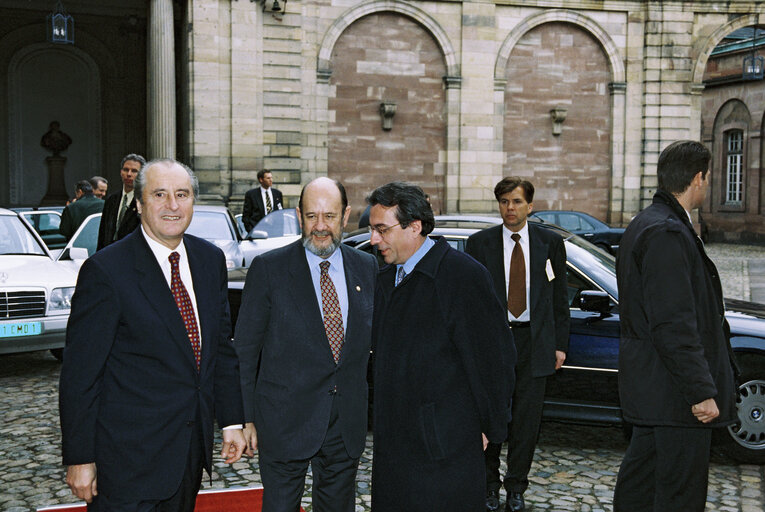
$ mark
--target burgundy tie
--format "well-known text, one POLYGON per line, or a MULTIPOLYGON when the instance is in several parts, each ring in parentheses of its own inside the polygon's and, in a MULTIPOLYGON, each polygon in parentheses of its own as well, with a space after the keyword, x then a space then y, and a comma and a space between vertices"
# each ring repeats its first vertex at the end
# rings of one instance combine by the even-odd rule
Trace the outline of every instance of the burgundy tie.
POLYGON ((526 310, 526 272, 524 254, 519 241, 520 235, 515 233, 510 236, 515 243, 511 256, 508 292, 508 309, 513 316, 517 318, 526 310))
POLYGON ((193 306, 188 293, 180 277, 179 266, 180 255, 176 252, 172 252, 169 257, 171 265, 171 288, 175 301, 183 319, 195 358, 197 370, 200 368, 201 350, 201 346, 197 321, 193 306))
POLYGON ((336 364, 339 360, 344 340, 342 315, 337 294, 336 289, 328 273, 330 264, 328 261, 320 262, 320 282, 322 301, 322 308, 324 324, 326 333, 333 356, 336 364))

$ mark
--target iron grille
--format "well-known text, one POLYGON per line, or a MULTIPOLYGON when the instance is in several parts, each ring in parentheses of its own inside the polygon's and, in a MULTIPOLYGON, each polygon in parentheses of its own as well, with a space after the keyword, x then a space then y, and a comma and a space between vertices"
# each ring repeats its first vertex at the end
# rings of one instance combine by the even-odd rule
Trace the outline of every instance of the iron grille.
POLYGON ((16 292, 0 291, 0 319, 20 318, 40 316, 44 316, 46 307, 45 291, 20 291, 16 292))

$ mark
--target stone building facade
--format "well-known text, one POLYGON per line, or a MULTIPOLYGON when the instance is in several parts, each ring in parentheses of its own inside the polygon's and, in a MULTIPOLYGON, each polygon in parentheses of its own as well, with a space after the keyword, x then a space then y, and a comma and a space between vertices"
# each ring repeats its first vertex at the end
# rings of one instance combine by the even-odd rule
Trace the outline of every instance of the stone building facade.
MULTIPOLYGON (((226 203, 237 213, 258 169, 269 169, 292 207, 303 183, 321 174, 342 179, 349 191, 355 221, 363 207, 363 197, 378 185, 397 178, 418 183, 430 194, 436 211, 442 213, 494 212, 493 185, 506 174, 526 176, 537 185, 536 208, 581 209, 614 224, 623 224, 650 201, 656 185, 655 163, 662 148, 677 138, 702 139, 702 121, 708 127, 704 75, 713 49, 729 32, 758 23, 765 1, 467 0, 285 0, 273 11, 273 1, 221 0, 67 0, 66 7, 75 18, 77 40, 74 46, 55 46, 44 42, 44 15, 50 3, 40 0, 0 0, 0 69, 8 70, 9 80, 0 83, 0 156, 0 204, 31 203, 44 179, 44 152, 36 142, 55 116, 64 130, 76 125, 65 178, 71 184, 93 168, 116 180, 120 154, 144 151, 149 157, 174 156, 189 163, 200 175, 204 202, 226 203), (74 94, 85 109, 61 109, 62 90, 74 94), (37 67, 28 63, 30 54, 40 56, 37 67), (49 98, 43 107, 36 103, 37 94, 49 98), (46 76, 49 87, 31 87, 46 76), (67 84, 50 86, 61 75, 67 84)), ((760 151, 749 162, 747 179, 760 181, 760 151)), ((761 197, 752 190, 746 204, 759 216, 761 197)), ((750 130, 761 133, 762 112, 753 115, 750 130)), ((750 230, 748 220, 723 228, 750 230)))

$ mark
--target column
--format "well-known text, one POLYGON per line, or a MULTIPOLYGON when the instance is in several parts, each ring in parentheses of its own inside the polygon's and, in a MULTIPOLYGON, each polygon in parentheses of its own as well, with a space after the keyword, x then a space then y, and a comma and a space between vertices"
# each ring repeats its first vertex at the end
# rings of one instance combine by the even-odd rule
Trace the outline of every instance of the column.
POLYGON ((148 158, 176 158, 176 103, 175 80, 175 54, 172 0, 150 0, 148 23, 147 52, 147 120, 148 158))

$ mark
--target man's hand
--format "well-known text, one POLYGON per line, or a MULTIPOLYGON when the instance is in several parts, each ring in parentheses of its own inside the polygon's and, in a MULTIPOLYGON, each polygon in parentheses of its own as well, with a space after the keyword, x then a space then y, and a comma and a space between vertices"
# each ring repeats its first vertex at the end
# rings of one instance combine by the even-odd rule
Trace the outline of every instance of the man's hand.
POLYGON ((257 433, 254 424, 250 422, 245 424, 244 430, 242 431, 246 442, 246 449, 245 454, 249 457, 253 457, 254 453, 257 449, 257 433))
POLYGON ((719 411, 716 402, 712 397, 692 406, 691 410, 695 417, 702 423, 709 423, 717 417, 719 416, 719 411))
POLYGON ((566 358, 566 354, 565 352, 556 350, 555 353, 556 359, 555 370, 557 370, 561 368, 564 363, 566 358))
POLYGON ((240 459, 247 445, 242 429, 226 429, 222 430, 222 438, 223 438, 221 454, 227 464, 234 463, 240 459))
POLYGON ((485 451, 487 448, 489 441, 485 434, 482 433, 483 450, 485 451))
POLYGON ((87 463, 89 464, 73 465, 67 467, 66 482, 74 495, 81 499, 84 499, 87 503, 91 503, 95 495, 97 495, 96 468, 95 463, 87 463))

